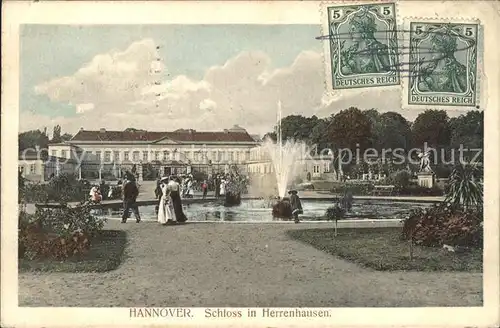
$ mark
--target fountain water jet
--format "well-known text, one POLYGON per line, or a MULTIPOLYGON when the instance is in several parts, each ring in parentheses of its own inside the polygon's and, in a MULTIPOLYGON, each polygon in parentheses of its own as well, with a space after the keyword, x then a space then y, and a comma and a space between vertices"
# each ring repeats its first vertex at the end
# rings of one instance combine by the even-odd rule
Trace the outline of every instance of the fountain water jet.
POLYGON ((277 141, 276 143, 269 139, 265 140, 263 144, 263 149, 266 151, 273 166, 277 184, 279 200, 278 203, 273 206, 273 216, 284 218, 288 218, 291 212, 289 203, 285 199, 288 186, 292 178, 296 175, 299 162, 302 159, 306 149, 305 143, 292 140, 287 140, 283 142, 281 122, 282 116, 281 100, 278 103, 277 128, 277 141))

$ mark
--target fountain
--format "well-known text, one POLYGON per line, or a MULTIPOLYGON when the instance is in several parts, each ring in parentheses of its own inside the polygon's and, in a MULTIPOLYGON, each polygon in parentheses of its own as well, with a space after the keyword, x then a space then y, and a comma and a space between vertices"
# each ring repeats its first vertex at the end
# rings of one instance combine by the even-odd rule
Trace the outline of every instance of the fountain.
POLYGON ((281 101, 278 102, 277 133, 277 141, 276 143, 269 139, 265 140, 263 144, 263 149, 266 151, 273 166, 278 190, 278 197, 277 201, 273 206, 273 218, 291 219, 291 206, 286 195, 288 185, 296 173, 298 159, 301 158, 305 151, 305 144, 302 142, 296 142, 293 140, 287 140, 283 143, 281 122, 282 118, 282 112, 281 101))

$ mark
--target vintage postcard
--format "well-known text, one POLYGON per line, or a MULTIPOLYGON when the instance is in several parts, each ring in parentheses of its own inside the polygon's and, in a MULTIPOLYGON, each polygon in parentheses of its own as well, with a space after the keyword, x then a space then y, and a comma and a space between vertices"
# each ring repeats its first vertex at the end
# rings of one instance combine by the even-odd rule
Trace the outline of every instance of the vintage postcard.
POLYGON ((369 1, 293 2, 34 2, 5 3, 2 25, 2 281, 2 327, 105 326, 254 326, 258 327, 401 326, 466 326, 489 327, 498 325, 499 287, 499 75, 497 33, 500 27, 499 4, 494 2, 369 1))

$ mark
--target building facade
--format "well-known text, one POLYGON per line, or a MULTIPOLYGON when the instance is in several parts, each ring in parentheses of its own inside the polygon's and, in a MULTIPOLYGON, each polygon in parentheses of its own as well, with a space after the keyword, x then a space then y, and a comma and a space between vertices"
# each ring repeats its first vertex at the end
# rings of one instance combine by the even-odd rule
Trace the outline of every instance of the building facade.
POLYGON ((236 166, 241 172, 246 172, 246 162, 249 158, 251 149, 259 145, 258 141, 248 134, 246 130, 238 126, 218 132, 210 132, 191 130, 178 130, 171 132, 154 132, 142 130, 108 131, 104 128, 97 131, 81 130, 70 140, 64 143, 56 144, 50 144, 48 151, 50 155, 65 158, 69 161, 73 160, 81 164, 75 169, 81 178, 98 179, 109 177, 121 177, 125 171, 135 172, 140 180, 147 179, 155 179, 159 176, 166 175, 199 172, 206 174, 229 171, 229 167, 236 166))
MULTIPOLYGON (((134 173, 139 180, 154 180, 163 175, 192 173, 206 176, 218 173, 226 173, 235 168, 242 173, 254 177, 266 179, 274 174, 274 167, 266 150, 262 147, 259 139, 248 134, 246 130, 238 126, 221 131, 213 132, 180 129, 172 132, 157 132, 129 129, 123 131, 93 130, 81 129, 69 142, 50 144, 43 157, 32 153, 29 158, 20 155, 20 165, 25 176, 31 180, 45 181, 54 174, 65 173, 74 173, 79 179, 98 180, 108 180, 121 179, 126 171, 134 173)), ((330 160, 317 157, 303 156, 296 160, 294 176, 304 181, 333 177, 330 160)))

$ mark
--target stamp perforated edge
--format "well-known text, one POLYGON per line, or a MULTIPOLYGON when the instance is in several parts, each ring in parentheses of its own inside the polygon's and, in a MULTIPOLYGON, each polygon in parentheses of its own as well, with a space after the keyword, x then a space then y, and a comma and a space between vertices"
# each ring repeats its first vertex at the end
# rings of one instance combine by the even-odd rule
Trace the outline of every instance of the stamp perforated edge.
MULTIPOLYGON (((324 69, 324 97, 338 97, 341 92, 362 92, 368 89, 381 89, 383 90, 399 88, 402 86, 402 78, 400 75, 400 84, 385 86, 369 87, 353 89, 333 89, 331 59, 331 50, 328 40, 321 40, 323 49, 322 54, 322 62, 324 69)), ((366 5, 372 4, 389 3, 394 4, 396 25, 398 30, 403 24, 403 20, 400 15, 399 8, 400 0, 384 0, 358 1, 341 0, 337 1, 322 1, 319 5, 319 10, 321 26, 320 30, 321 36, 329 35, 328 16, 327 8, 331 6, 366 5)), ((401 46, 403 41, 398 34, 398 46, 401 46)))
MULTIPOLYGON (((446 105, 408 104, 408 99, 409 77, 401 78, 401 102, 403 110, 424 110, 428 109, 449 111, 454 110, 463 111, 476 110, 482 107, 486 106, 487 95, 483 95, 482 90, 487 90, 484 85, 486 80, 484 65, 484 26, 478 18, 474 17, 467 18, 465 17, 442 17, 434 18, 414 16, 407 16, 403 18, 402 31, 410 31, 410 23, 415 22, 441 23, 468 24, 477 24, 478 28, 477 42, 476 71, 477 69, 476 80, 476 85, 475 104, 471 106, 462 106, 458 105, 454 106, 446 105)), ((404 41, 404 49, 408 49, 408 52, 401 54, 401 62, 405 64, 409 62, 409 47, 410 38, 408 33, 408 37, 404 41)))

